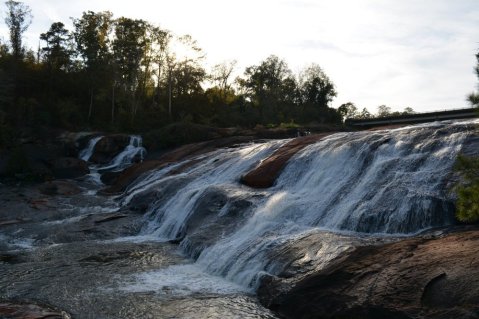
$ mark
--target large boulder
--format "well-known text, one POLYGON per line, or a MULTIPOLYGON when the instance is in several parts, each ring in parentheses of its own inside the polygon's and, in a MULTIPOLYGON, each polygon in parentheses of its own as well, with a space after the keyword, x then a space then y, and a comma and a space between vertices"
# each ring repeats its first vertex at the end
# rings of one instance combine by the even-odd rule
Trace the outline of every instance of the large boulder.
POLYGON ((323 133, 319 134, 296 138, 287 143, 274 152, 271 156, 264 160, 255 168, 241 177, 241 182, 246 185, 255 188, 267 188, 272 186, 286 165, 289 159, 305 147, 318 141, 333 133, 323 133))
POLYGON ((89 161, 99 164, 107 164, 117 155, 121 153, 130 142, 130 136, 122 134, 111 135, 105 136, 100 139, 95 146, 94 151, 89 161))
POLYGON ((71 157, 62 157, 56 159, 52 161, 52 168, 55 178, 62 179, 70 179, 80 177, 85 175, 89 173, 90 171, 86 162, 80 159, 71 157))
MULTIPOLYGON (((277 276, 264 277, 258 291, 258 295, 262 303, 275 310, 284 318, 445 318, 479 318, 479 271, 478 262, 479 230, 473 229, 447 234, 440 233, 399 240, 392 243, 371 243, 363 246, 351 247, 332 260, 324 267, 310 267, 311 271, 305 274, 305 267, 301 271, 286 269, 277 276)), ((311 245, 303 258, 317 255, 311 245)), ((299 249, 289 251, 290 257, 296 254, 299 249)), ((320 247, 322 243, 316 243, 316 247, 320 247)))

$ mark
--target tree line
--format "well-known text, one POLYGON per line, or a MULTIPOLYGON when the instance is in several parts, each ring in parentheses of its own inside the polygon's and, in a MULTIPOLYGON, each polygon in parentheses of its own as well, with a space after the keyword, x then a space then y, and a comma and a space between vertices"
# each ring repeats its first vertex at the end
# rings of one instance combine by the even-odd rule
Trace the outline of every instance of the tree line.
POLYGON ((40 37, 40 46, 35 50, 26 48, 23 42, 23 35, 33 19, 30 8, 22 2, 10 0, 6 2, 6 21, 10 34, 9 43, 0 43, 0 124, 25 125, 43 125, 59 127, 142 131, 180 121, 223 127, 230 126, 253 127, 257 125, 278 125, 282 123, 341 123, 342 114, 328 105, 337 94, 335 86, 318 64, 311 64, 295 75, 284 60, 273 54, 255 65, 248 66, 240 77, 234 78, 237 61, 227 61, 219 64, 207 71, 204 66, 205 53, 190 35, 180 36, 144 20, 125 17, 114 18, 112 13, 87 11, 80 17, 72 19, 73 29, 68 31, 63 22, 55 22, 40 37))

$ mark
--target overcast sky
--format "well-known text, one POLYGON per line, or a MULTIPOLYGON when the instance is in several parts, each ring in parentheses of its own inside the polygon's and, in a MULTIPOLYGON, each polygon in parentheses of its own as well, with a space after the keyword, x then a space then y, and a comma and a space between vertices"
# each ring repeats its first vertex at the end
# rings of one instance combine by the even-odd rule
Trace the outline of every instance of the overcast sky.
MULTIPOLYGON (((133 1, 111 0, 24 0, 31 8, 35 19, 26 34, 28 46, 37 47, 39 34, 48 30, 52 22, 61 21, 71 27, 70 17, 80 17, 83 11, 112 11, 115 17, 125 16, 133 18, 141 18, 179 34, 191 34, 205 51, 209 65, 232 59, 238 60, 238 72, 242 73, 245 66, 257 64, 271 54, 284 58, 294 72, 313 62, 319 64, 335 84, 339 94, 333 103, 335 107, 349 101, 375 112, 378 105, 385 104, 397 111, 409 106, 419 111, 467 107, 466 95, 476 89, 478 82, 473 72, 475 61, 474 54, 479 50, 479 0, 243 0, 239 1, 215 0, 137 0, 133 1)), ((0 32, 4 39, 8 40, 6 27, 2 25, 0 32)))

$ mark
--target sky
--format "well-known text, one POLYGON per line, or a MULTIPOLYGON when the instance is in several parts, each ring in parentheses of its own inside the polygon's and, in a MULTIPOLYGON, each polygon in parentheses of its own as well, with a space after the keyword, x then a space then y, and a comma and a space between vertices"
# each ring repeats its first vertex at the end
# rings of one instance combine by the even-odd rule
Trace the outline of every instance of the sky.
MULTIPOLYGON (((147 20, 178 35, 189 34, 196 39, 207 55, 205 60, 209 66, 228 60, 237 60, 237 74, 241 75, 245 67, 258 64, 272 54, 285 59, 292 71, 297 72, 311 63, 319 64, 335 85, 338 95, 331 105, 336 108, 343 103, 352 102, 360 109, 366 107, 372 112, 377 111, 377 106, 386 105, 397 111, 410 107, 419 112, 468 107, 466 95, 478 89, 478 80, 473 71, 476 61, 474 56, 479 50, 479 0, 200 0, 137 0, 133 1, 111 0, 23 0, 32 9, 33 21, 25 35, 27 46, 34 48, 38 47, 39 34, 48 30, 51 23, 60 21, 71 27, 71 17, 78 18, 85 11, 112 11, 115 17, 123 16, 147 20)), ((3 23, 0 28, 0 36, 8 41, 8 31, 3 23)))

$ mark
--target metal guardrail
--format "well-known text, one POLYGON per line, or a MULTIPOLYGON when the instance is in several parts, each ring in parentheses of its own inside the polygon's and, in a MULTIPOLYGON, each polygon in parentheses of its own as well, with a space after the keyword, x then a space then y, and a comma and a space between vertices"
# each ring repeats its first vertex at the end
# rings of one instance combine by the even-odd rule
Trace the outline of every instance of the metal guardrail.
POLYGON ((438 120, 456 119, 467 118, 472 118, 477 117, 479 113, 477 108, 460 108, 456 109, 451 109, 442 111, 438 111, 418 113, 405 114, 382 117, 373 118, 365 119, 347 119, 345 123, 351 126, 371 126, 388 124, 405 123, 411 123, 428 122, 438 120))

